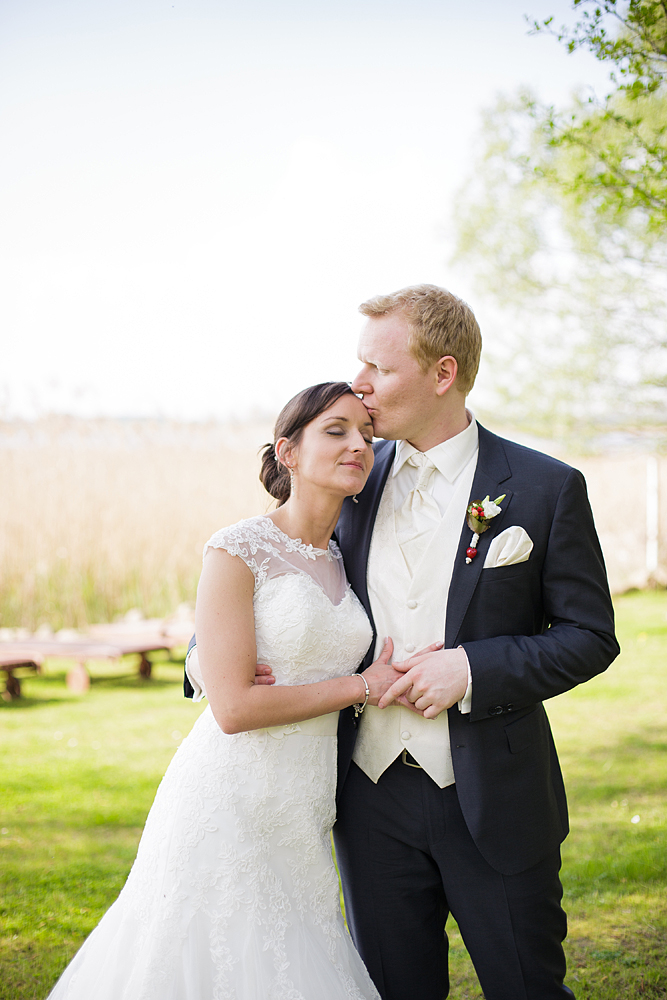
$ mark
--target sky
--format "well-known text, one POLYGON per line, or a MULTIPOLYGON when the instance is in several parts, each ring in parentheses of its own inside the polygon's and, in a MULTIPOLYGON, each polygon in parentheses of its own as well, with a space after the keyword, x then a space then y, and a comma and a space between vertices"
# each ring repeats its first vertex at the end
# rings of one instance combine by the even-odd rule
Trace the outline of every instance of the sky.
POLYGON ((473 293, 472 275, 451 268, 452 208, 469 172, 481 110, 525 84, 549 102, 563 102, 582 85, 603 90, 608 72, 585 51, 569 57, 553 38, 529 36, 524 15, 572 22, 569 0, 272 0, 4 0, 0 6, 0 369, 0 417, 33 417, 55 412, 84 416, 155 417, 184 420, 240 420, 273 413, 300 388, 319 381, 354 377, 359 303, 370 296, 422 281, 444 285, 471 302, 488 340, 503 337, 502 320, 473 293))

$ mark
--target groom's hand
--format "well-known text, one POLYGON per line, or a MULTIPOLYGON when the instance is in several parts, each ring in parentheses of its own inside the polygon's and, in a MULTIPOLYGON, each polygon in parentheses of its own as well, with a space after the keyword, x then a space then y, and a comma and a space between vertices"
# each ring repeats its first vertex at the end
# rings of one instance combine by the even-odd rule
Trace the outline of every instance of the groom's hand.
MULTIPOLYGON (((369 686, 369 694, 368 705, 377 706, 394 686, 404 679, 399 669, 389 662, 393 654, 393 642, 391 638, 384 639, 382 651, 378 659, 365 670, 363 674, 369 686)), ((431 645, 415 656, 422 655, 441 648, 442 643, 438 642, 431 645)), ((418 708, 410 704, 409 707, 421 714, 418 708)))
POLYGON ((394 668, 403 674, 382 697, 379 702, 379 707, 384 708, 396 701, 422 713, 425 718, 434 719, 443 711, 456 704, 464 697, 468 684, 468 661, 465 651, 461 648, 419 653, 403 663, 395 663, 394 668))
POLYGON ((262 685, 270 685, 275 683, 275 677, 273 676, 271 668, 267 665, 257 663, 254 683, 262 685))

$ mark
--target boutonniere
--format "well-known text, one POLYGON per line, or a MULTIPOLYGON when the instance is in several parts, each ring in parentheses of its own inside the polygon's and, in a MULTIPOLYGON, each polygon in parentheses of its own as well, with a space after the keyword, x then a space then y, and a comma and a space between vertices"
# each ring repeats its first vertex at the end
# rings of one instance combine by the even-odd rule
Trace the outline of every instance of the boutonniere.
POLYGON ((470 564, 477 554, 477 543, 481 534, 489 528, 491 520, 501 512, 500 504, 507 494, 503 494, 494 501, 491 501, 488 495, 482 502, 474 501, 468 505, 466 512, 466 523, 473 533, 470 545, 466 551, 466 564, 470 564))

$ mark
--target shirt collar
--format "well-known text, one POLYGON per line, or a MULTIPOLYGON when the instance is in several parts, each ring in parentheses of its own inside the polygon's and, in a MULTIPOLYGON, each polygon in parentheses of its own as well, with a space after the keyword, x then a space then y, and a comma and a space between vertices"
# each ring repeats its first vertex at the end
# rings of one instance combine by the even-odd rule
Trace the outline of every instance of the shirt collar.
MULTIPOLYGON (((466 411, 471 419, 467 428, 458 434, 438 444, 424 453, 433 463, 441 474, 452 484, 478 450, 478 428, 475 417, 470 411, 466 411)), ((405 440, 398 440, 392 471, 392 475, 396 476, 410 456, 417 453, 418 449, 405 440)))

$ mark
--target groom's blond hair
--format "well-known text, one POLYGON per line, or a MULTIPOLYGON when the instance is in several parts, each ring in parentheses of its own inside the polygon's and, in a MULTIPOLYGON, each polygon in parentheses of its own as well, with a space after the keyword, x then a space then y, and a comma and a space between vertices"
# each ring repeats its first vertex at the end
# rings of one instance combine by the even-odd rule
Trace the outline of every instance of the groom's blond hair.
POLYGON ((466 395, 471 391, 478 371, 481 351, 481 333, 473 312, 465 302, 445 289, 431 284, 422 284, 408 287, 391 294, 375 296, 360 305, 359 311, 367 317, 378 317, 399 312, 406 320, 409 328, 408 348, 422 368, 426 370, 441 357, 450 356, 455 357, 458 367, 456 386, 466 395))

